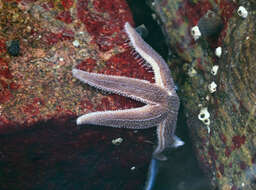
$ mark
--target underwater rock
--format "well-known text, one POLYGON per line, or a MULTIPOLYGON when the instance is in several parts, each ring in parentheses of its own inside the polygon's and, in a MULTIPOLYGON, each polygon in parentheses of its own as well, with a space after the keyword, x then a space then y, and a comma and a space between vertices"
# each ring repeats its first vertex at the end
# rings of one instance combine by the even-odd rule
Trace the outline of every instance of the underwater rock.
POLYGON ((147 80, 153 82, 153 74, 146 68, 141 67, 129 49, 123 46, 128 37, 123 32, 124 23, 128 21, 133 25, 132 17, 128 6, 124 0, 76 0, 61 0, 51 1, 39 0, 35 1, 21 0, 0 1, 0 142, 1 146, 0 153, 1 178, 0 189, 103 189, 142 189, 146 177, 147 165, 150 161, 153 149, 153 130, 144 130, 144 133, 117 129, 88 127, 81 129, 73 124, 71 120, 85 113, 97 111, 123 109, 141 106, 138 102, 116 95, 106 94, 80 83, 72 75, 72 67, 76 66, 77 68, 91 72, 127 76, 147 80), (17 46, 7 46, 7 42, 13 39, 19 39, 19 52, 17 46), (125 140, 118 146, 113 145, 112 140, 120 137, 125 140))
POLYGON ((1 11, 1 20, 6 20, 5 16, 14 19, 4 23, 2 21, 0 29, 7 31, 0 33, 0 52, 1 57, 0 62, 1 66, 0 79, 0 100, 1 104, 0 111, 0 133, 15 129, 10 126, 18 126, 28 127, 40 121, 46 121, 49 119, 68 118, 78 116, 86 112, 90 112, 102 110, 112 110, 140 106, 137 102, 128 99, 117 95, 105 95, 83 85, 73 78, 71 71, 72 67, 76 66, 80 69, 88 71, 114 75, 119 75, 126 76, 153 81, 153 74, 146 69, 140 66, 130 50, 125 48, 124 44, 128 37, 122 31, 125 21, 133 22, 128 6, 125 1, 113 1, 109 2, 93 0, 80 0, 76 3, 71 0, 67 2, 63 1, 49 2, 39 1, 32 3, 25 1, 19 1, 16 3, 4 2, 1 11), (18 45, 14 42, 10 45, 6 47, 6 42, 15 39, 20 39, 18 45), (21 55, 17 57, 7 56, 7 52, 14 55, 21 55))
MULTIPOLYGON (((245 189, 252 190, 256 189, 255 180, 256 148, 255 133, 256 135, 256 84, 255 80, 256 70, 256 57, 255 53, 256 45, 256 32, 255 34, 256 20, 255 11, 256 5, 254 1, 247 1, 249 2, 222 0, 217 2, 213 1, 158 0, 153 2, 152 7, 156 13, 168 40, 167 42, 172 51, 176 56, 169 57, 169 62, 174 74, 180 89, 178 93, 185 108, 185 113, 188 125, 199 163, 209 178, 214 189, 226 190, 245 189), (207 36, 202 36, 196 42, 191 35, 190 31, 193 26, 201 25, 205 26, 209 24, 208 28, 215 26, 210 23, 203 17, 210 11, 214 11, 221 19, 223 26, 219 35, 207 36), (210 125, 207 126, 197 118, 200 111, 203 107, 207 107, 210 114, 210 125), (216 84, 216 88, 214 93, 209 92, 208 88, 213 80, 216 84), (247 17, 239 16, 243 13, 238 9, 242 5, 248 12, 247 17), (218 51, 215 56, 215 50, 218 46, 222 48, 222 55, 218 51), (212 68, 218 66, 218 72, 212 73, 212 68), (191 67, 195 70, 193 75, 191 75, 191 67)), ((213 19, 213 22, 219 23, 213 19)))

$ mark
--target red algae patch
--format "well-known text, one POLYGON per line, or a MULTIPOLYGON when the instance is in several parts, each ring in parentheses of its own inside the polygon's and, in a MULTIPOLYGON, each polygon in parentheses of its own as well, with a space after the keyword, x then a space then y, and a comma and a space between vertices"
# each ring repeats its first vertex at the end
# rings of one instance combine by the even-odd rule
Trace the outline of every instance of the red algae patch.
POLYGON ((237 135, 238 136, 233 136, 232 139, 233 145, 233 149, 238 149, 244 144, 246 139, 245 136, 241 136, 237 135))
POLYGON ((67 24, 68 24, 72 23, 72 19, 73 20, 71 16, 71 13, 68 11, 63 11, 59 13, 56 18, 66 23, 67 24))
POLYGON ((76 67, 78 69, 90 72, 92 72, 97 65, 96 62, 96 60, 92 58, 87 58, 87 59, 79 63, 76 67))
POLYGON ((190 21, 188 22, 191 27, 197 24, 199 20, 207 11, 212 9, 212 5, 210 1, 207 1, 203 0, 205 1, 200 1, 196 3, 194 3, 191 1, 184 1, 184 5, 183 3, 182 6, 179 11, 179 14, 188 19, 190 21))
POLYGON ((1 89, 0 94, 0 102, 1 104, 5 103, 9 101, 13 98, 12 91, 17 89, 18 88, 18 84, 17 83, 12 81, 13 77, 6 61, 0 58, 0 85, 1 89))
POLYGON ((64 9, 70 9, 74 3, 74 0, 61 0, 61 4, 63 5, 64 9))
MULTIPOLYGON (((0 58, 0 82, 1 90, 0 94, 1 110, 0 123, 3 127, 11 124, 29 126, 39 121, 46 121, 53 118, 55 119, 80 115, 89 112, 100 110, 114 110, 142 106, 140 103, 117 95, 104 95, 93 89, 79 83, 74 79, 71 72, 73 66, 77 66, 77 68, 91 72, 125 76, 147 80, 153 82, 153 73, 148 69, 139 65, 137 61, 132 54, 131 49, 122 47, 127 38, 122 30, 125 22, 133 23, 132 17, 128 6, 125 1, 114 1, 80 0, 76 1, 70 0, 66 1, 62 0, 54 1, 36 1, 32 2, 24 0, 16 2, 15 6, 17 21, 15 25, 10 21, 7 26, 2 26, 2 28, 8 28, 7 36, 0 36, 0 55, 8 58, 0 58), (20 40, 20 55, 14 58, 6 56, 6 42, 14 38, 20 40), (19 29, 19 33, 12 33, 10 32, 19 29)), ((4 14, 13 16, 11 9, 11 2, 5 2, 3 7, 6 13, 4 14)), ((3 20, 4 15, 0 15, 3 20)))
MULTIPOLYGON (((192 27, 199 25, 201 26, 201 30, 205 33, 214 33, 213 30, 216 30, 217 39, 214 35, 206 38, 211 47, 211 48, 215 48, 221 45, 226 35, 227 25, 229 20, 233 17, 238 6, 235 2, 229 0, 213 1, 204 0, 196 1, 189 1, 185 0, 180 2, 178 7, 177 14, 178 16, 173 19, 172 22, 174 26, 181 27, 184 23, 188 25, 184 28, 186 29, 185 34, 190 36, 190 31, 192 27), (214 13, 216 19, 209 17, 202 22, 202 20, 209 12, 214 13)), ((195 41, 191 39, 187 36, 180 36, 180 38, 186 38, 183 40, 177 40, 181 42, 185 40, 191 48, 194 46, 195 41)), ((180 52, 184 51, 187 45, 180 43, 175 44, 181 49, 180 52)))

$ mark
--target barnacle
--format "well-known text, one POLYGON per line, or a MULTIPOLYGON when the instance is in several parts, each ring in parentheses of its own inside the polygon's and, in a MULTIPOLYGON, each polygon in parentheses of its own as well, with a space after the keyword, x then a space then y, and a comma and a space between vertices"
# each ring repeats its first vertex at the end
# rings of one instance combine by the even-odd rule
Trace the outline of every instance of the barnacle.
POLYGON ((215 55, 220 58, 222 54, 222 48, 221 47, 217 47, 215 50, 215 55))
POLYGON ((203 107, 203 109, 202 107, 198 115, 198 119, 202 121, 205 125, 210 125, 210 113, 208 111, 207 107, 203 107))
POLYGON ((217 85, 214 81, 212 82, 208 85, 208 90, 209 88, 210 93, 214 93, 217 89, 217 85))
POLYGON ((243 18, 246 18, 248 15, 248 11, 244 8, 246 7, 240 6, 237 11, 237 14, 243 18))
POLYGON ((210 119, 208 118, 204 120, 203 119, 203 123, 206 125, 210 125, 210 119))
POLYGON ((215 76, 216 74, 217 76, 217 74, 219 67, 218 65, 214 65, 211 70, 211 74, 215 76))
POLYGON ((195 26, 191 28, 191 34, 194 39, 195 40, 199 39, 201 36, 202 35, 198 26, 195 26))

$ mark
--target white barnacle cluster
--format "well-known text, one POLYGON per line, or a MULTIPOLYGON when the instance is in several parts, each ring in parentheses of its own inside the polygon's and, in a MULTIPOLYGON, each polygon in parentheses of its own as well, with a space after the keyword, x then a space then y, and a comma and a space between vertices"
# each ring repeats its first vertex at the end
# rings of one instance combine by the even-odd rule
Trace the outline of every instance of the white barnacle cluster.
POLYGON ((237 11, 237 13, 240 17, 245 18, 248 16, 248 12, 245 7, 241 6, 240 5, 237 11))
MULTIPOLYGON (((217 89, 217 84, 213 81, 208 85, 208 89, 210 93, 214 93, 217 89)), ((211 72, 210 70, 211 74, 215 76, 215 74, 216 76, 219 68, 219 67, 218 65, 214 65, 211 70, 211 72)), ((220 58, 222 53, 222 49, 221 47, 217 47, 215 50, 215 55, 220 58)))
POLYGON ((200 38, 202 34, 201 33, 199 28, 197 25, 191 28, 191 34, 194 40, 196 40, 200 38))
POLYGON ((202 121, 205 125, 209 126, 210 124, 210 113, 208 111, 207 107, 202 107, 198 115, 198 119, 202 121))
MULTIPOLYGON (((208 129, 208 133, 210 133, 210 127, 209 129, 210 121, 210 114, 208 111, 207 107, 201 107, 201 109, 198 115, 198 119, 204 123, 207 127, 208 129)), ((201 35, 201 33, 198 26, 195 26, 191 28, 191 34, 195 40, 199 39, 201 35)), ((237 13, 240 17, 245 18, 248 16, 248 11, 242 6, 240 6, 237 11, 237 13)), ((208 85, 208 89, 210 93, 212 93, 216 92, 217 88, 217 84, 213 81, 208 85)), ((219 67, 218 65, 214 65, 210 71, 213 76, 217 75, 217 74, 219 67)), ((222 49, 221 47, 217 47, 215 50, 215 55, 219 58, 221 57, 222 53, 222 49)), ((209 96, 207 96, 206 98, 207 102, 209 100, 209 96)), ((249 37, 248 38, 249 40, 249 37)))

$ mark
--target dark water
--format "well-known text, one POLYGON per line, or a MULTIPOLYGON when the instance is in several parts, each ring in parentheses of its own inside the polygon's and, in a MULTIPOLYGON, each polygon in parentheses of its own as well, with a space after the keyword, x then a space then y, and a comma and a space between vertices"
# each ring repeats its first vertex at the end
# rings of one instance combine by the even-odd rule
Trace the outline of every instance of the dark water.
POLYGON ((151 11, 150 7, 146 4, 146 0, 141 0, 137 1, 131 0, 127 0, 127 2, 132 12, 134 21, 135 21, 136 26, 143 25, 143 23, 146 27, 148 31, 148 35, 145 37, 145 41, 151 45, 157 52, 161 54, 162 57, 167 58, 168 54, 168 48, 165 42, 165 40, 161 29, 157 23, 152 17, 153 12, 151 11))

